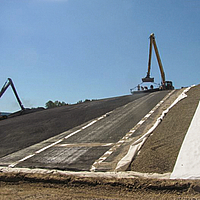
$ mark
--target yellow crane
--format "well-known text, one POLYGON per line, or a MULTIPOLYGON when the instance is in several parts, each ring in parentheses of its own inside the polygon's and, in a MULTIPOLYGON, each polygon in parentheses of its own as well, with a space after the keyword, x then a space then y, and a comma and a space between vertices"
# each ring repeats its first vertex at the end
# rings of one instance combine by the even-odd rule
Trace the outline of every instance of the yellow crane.
POLYGON ((144 78, 142 78, 142 82, 154 82, 154 78, 151 78, 150 75, 151 65, 152 49, 152 45, 154 48, 157 59, 161 75, 162 80, 161 85, 161 89, 164 90, 173 90, 174 88, 172 82, 173 81, 166 81, 165 79, 165 75, 162 63, 160 57, 156 43, 154 34, 153 32, 150 36, 150 41, 149 52, 148 69, 147 76, 144 78))

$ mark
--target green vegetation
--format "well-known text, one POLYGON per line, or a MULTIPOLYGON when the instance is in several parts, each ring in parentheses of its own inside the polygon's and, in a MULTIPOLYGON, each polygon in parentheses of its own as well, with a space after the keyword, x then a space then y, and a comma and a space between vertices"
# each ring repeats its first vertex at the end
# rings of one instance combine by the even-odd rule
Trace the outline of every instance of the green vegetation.
MULTIPOLYGON (((58 107, 62 106, 69 105, 68 103, 58 101, 58 100, 54 102, 50 100, 45 104, 46 109, 58 107)), ((95 101, 95 99, 89 100, 91 99, 86 99, 84 100, 85 101, 81 100, 76 103, 77 104, 88 102, 95 101)))
POLYGON ((54 101, 49 100, 45 105, 45 106, 47 109, 57 107, 68 105, 67 103, 58 101, 52 102, 54 101))

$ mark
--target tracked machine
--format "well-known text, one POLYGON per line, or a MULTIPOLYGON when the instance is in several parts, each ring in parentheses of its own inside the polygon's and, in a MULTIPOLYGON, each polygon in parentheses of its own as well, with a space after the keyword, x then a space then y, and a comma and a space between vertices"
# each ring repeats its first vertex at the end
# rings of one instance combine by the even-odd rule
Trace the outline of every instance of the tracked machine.
POLYGON ((22 103, 17 92, 13 82, 11 78, 10 79, 9 77, 3 86, 0 92, 0 99, 4 93, 8 88, 10 85, 18 102, 21 109, 21 110, 15 112, 8 115, 0 115, 0 120, 18 116, 28 114, 35 112, 46 110, 42 107, 34 108, 25 108, 22 103))
POLYGON ((130 90, 132 94, 139 92, 152 92, 160 90, 172 90, 174 89, 172 81, 166 81, 165 79, 165 75, 163 67, 161 60, 156 43, 154 33, 152 33, 149 38, 150 38, 149 54, 148 65, 148 70, 147 74, 145 78, 142 78, 142 83, 137 85, 136 87, 130 90), (151 85, 151 87, 149 89, 146 87, 141 86, 141 84, 146 83, 154 83, 154 78, 152 77, 150 77, 151 66, 152 50, 153 46, 155 51, 155 52, 159 67, 161 75, 161 80, 162 78, 161 85, 157 88, 153 88, 153 85, 151 85), (137 88, 137 91, 133 91, 135 90, 135 88, 137 88))
MULTIPOLYGON (((21 111, 25 111, 26 110, 23 105, 18 95, 13 82, 11 78, 8 78, 4 85, 3 86, 0 92, 0 99, 9 86, 11 86, 12 89, 18 102, 21 109, 21 111)), ((4 119, 8 117, 6 116, 1 116, 0 119, 4 119)))
POLYGON ((25 109, 18 95, 13 82, 11 78, 10 79, 9 77, 3 86, 0 92, 0 99, 9 86, 11 86, 13 91, 20 106, 21 110, 25 110, 25 109))

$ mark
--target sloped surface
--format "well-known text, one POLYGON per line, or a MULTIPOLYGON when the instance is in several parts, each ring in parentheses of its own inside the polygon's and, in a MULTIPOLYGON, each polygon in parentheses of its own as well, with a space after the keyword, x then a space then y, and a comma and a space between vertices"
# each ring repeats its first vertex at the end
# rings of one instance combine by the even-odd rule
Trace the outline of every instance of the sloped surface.
POLYGON ((37 143, 54 136, 65 131, 82 124, 90 120, 100 116, 118 107, 122 106, 143 96, 147 94, 139 94, 135 95, 130 95, 94 101, 60 107, 32 113, 0 121, 0 157, 1 157, 37 143))
POLYGON ((188 97, 179 102, 176 106, 171 109, 162 122, 148 139, 142 148, 140 153, 132 163, 131 166, 131 170, 140 172, 155 173, 161 173, 172 172, 179 152, 186 133, 188 129, 200 99, 200 84, 190 89, 188 93, 187 92, 188 97))
POLYGON ((200 163, 200 156, 199 158, 200 152, 200 139, 199 135, 200 131, 200 104, 199 104, 196 111, 191 123, 184 140, 179 153, 174 169, 171 176, 172 179, 199 179, 200 177, 200 167, 199 169, 200 163))

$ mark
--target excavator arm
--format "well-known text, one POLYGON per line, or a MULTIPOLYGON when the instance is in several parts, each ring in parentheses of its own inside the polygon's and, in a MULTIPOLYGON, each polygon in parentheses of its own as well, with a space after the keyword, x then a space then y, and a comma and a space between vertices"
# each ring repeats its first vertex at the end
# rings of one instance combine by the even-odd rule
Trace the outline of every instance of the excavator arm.
POLYGON ((148 68, 147 76, 144 78, 142 78, 142 81, 145 82, 154 82, 154 78, 151 78, 150 75, 151 65, 152 49, 152 45, 154 48, 155 52, 159 67, 161 73, 162 83, 162 85, 165 81, 165 75, 162 64, 158 50, 155 39, 154 33, 153 32, 150 36, 150 42, 149 53, 148 68))
POLYGON ((22 102, 21 102, 16 90, 11 78, 8 78, 8 79, 3 86, 0 92, 0 99, 1 97, 7 89, 10 85, 11 86, 17 100, 21 108, 21 110, 25 110, 24 106, 23 106, 22 102))
POLYGON ((151 78, 150 76, 151 64, 152 50, 152 39, 150 35, 150 40, 149 53, 148 68, 147 76, 141 80, 144 82, 154 82, 154 78, 151 78))
POLYGON ((7 89, 9 87, 10 83, 8 80, 7 80, 3 86, 0 93, 0 99, 1 97, 7 89))
POLYGON ((152 40, 153 46, 154 44, 154 48, 156 55, 157 59, 160 70, 162 81, 162 83, 165 83, 165 75, 163 67, 160 56, 158 50, 155 39, 154 34, 150 34, 152 35, 150 36, 152 40))

